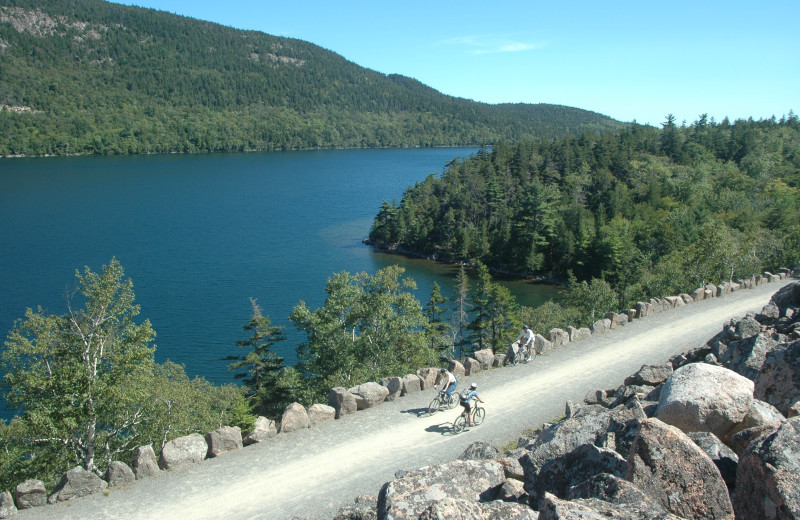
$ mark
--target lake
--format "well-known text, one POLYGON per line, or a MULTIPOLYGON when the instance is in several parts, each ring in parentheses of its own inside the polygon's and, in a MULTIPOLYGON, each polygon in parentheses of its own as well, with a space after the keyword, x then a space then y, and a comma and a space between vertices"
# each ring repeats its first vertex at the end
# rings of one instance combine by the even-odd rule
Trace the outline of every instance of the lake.
MULTIPOLYGON (((236 341, 247 337, 242 328, 250 316, 249 298, 254 297, 275 325, 282 325, 289 340, 276 348, 289 365, 295 362, 295 344, 305 339, 287 321, 293 307, 302 299, 314 310, 324 302, 326 280, 335 272, 374 272, 391 264, 400 264, 419 285, 417 297, 424 304, 435 280, 446 294, 452 294, 454 267, 433 262, 376 252, 362 243, 383 200, 400 200, 405 188, 443 170, 449 161, 475 153, 475 148, 305 151, 229 154, 0 159, 0 329, 6 334, 29 307, 41 306, 50 314, 66 313, 65 293, 74 287, 76 268, 98 271, 115 256, 133 281, 141 318, 149 318, 156 333, 156 360, 181 362, 189 375, 199 375, 217 383, 232 381, 223 357, 237 352, 236 341)), ((522 304, 535 306, 556 295, 552 286, 513 281, 505 283, 522 304)))

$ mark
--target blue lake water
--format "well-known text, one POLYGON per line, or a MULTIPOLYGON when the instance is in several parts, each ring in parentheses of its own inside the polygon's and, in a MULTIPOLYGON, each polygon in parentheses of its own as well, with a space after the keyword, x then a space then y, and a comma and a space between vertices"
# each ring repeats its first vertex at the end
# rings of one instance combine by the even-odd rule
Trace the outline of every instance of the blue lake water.
MULTIPOLYGON (((293 307, 302 299, 314 310, 324 302, 326 280, 337 271, 372 273, 391 264, 400 264, 419 285, 417 299, 426 302, 434 281, 451 294, 455 268, 429 261, 379 253, 360 243, 369 231, 374 216, 383 200, 400 199, 405 188, 443 170, 451 159, 469 156, 476 148, 313 151, 231 154, 15 159, 0 159, 0 330, 5 335, 29 307, 41 306, 50 314, 66 313, 65 293, 75 286, 75 269, 99 270, 115 256, 132 280, 142 317, 149 318, 156 332, 157 361, 169 359, 185 365, 188 375, 199 375, 217 383, 232 381, 223 357, 237 352, 235 342, 246 337, 241 328, 250 317, 249 297, 255 298, 274 324, 284 326, 288 340, 277 348, 288 364, 295 362, 295 344, 304 339, 287 321, 293 307)), ((520 282, 506 283, 521 304, 535 306, 556 295, 552 287, 520 282)))

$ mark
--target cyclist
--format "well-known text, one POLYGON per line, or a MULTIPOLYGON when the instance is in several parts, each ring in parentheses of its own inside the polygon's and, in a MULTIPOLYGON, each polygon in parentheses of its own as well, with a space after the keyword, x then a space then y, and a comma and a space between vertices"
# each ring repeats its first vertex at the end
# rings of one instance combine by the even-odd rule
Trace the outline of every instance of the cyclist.
POLYGON ((464 408, 466 413, 467 419, 468 427, 472 427, 471 400, 475 399, 481 403, 484 403, 477 393, 477 383, 472 383, 469 392, 462 395, 460 403, 464 408))
POLYGON ((523 328, 516 341, 520 344, 520 350, 526 349, 526 361, 530 361, 531 357, 531 352, 533 351, 535 338, 533 331, 527 325, 523 325, 523 328))
POLYGON ((442 392, 445 392, 449 400, 454 389, 457 387, 458 381, 454 374, 448 370, 443 367, 440 371, 441 377, 448 377, 442 388, 442 392))

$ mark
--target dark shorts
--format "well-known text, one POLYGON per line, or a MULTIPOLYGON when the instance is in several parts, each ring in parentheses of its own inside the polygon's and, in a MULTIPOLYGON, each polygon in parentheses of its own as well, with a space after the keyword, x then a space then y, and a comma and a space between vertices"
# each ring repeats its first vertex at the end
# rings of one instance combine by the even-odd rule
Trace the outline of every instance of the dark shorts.
POLYGON ((462 408, 463 406, 467 412, 470 412, 471 410, 471 403, 468 401, 461 401, 462 408))

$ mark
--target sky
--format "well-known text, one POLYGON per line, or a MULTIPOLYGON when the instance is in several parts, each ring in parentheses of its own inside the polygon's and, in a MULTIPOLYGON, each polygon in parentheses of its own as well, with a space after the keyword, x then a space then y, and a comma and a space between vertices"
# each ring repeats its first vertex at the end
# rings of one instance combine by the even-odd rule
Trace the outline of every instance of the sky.
POLYGON ((398 1, 332 0, 133 0, 116 2, 161 10, 233 27, 304 40, 328 49, 359 65, 386 74, 399 74, 413 78, 445 94, 487 103, 546 103, 575 107, 600 113, 618 120, 660 126, 671 113, 679 123, 693 124, 703 113, 716 120, 763 119, 800 111, 800 0, 680 0, 660 1, 638 0, 565 0, 560 2, 535 0, 496 0, 492 2, 465 0, 402 0, 398 1))

